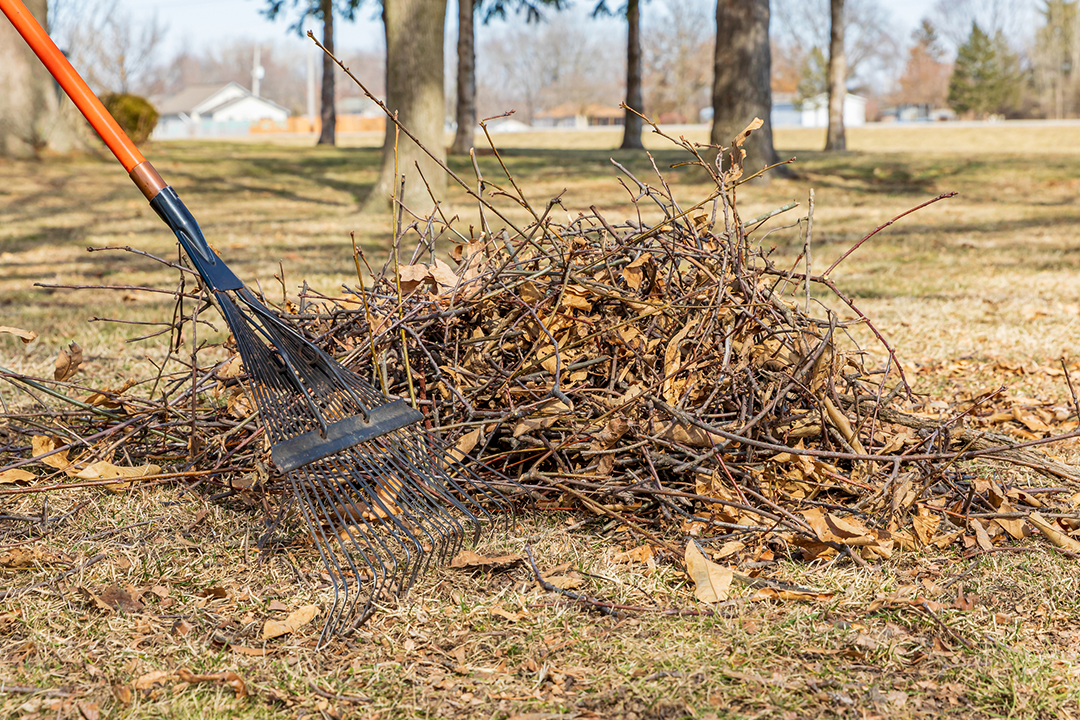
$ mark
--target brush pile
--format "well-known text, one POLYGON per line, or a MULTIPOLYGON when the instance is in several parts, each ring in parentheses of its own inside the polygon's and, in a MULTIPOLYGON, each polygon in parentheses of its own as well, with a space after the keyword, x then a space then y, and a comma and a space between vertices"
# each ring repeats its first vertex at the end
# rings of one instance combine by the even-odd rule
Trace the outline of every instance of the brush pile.
MULTIPOLYGON (((306 293, 279 310, 317 342, 388 394, 404 397, 425 413, 428 430, 485 474, 518 482, 538 509, 583 509, 660 547, 669 547, 660 536, 674 528, 706 544, 756 539, 807 559, 844 552, 858 562, 889 555, 899 546, 947 545, 961 539, 984 549, 1037 528, 1058 545, 1080 550, 1069 534, 1080 517, 1047 506, 1050 496, 1029 488, 1002 486, 975 460, 1017 463, 1055 478, 1078 479, 1075 470, 1002 436, 967 429, 969 421, 994 410, 989 398, 977 399, 948 421, 920 413, 899 363, 879 332, 829 278, 776 267, 763 247, 766 228, 795 203, 746 222, 739 217, 734 191, 742 182, 742 135, 722 156, 728 164, 706 162, 687 146, 718 186, 712 197, 688 207, 680 206, 663 183, 653 188, 622 168, 636 194, 637 220, 615 222, 594 208, 557 222, 558 199, 536 212, 510 180, 531 221, 519 228, 479 194, 483 232, 460 234, 437 214, 401 228, 388 264, 337 298, 306 293), (846 320, 809 296, 809 284, 827 291, 850 310, 846 320), (855 335, 881 342, 875 354, 860 350, 855 335), (492 233, 487 219, 494 212, 508 228, 492 233), (446 238, 456 237, 447 256, 446 238)), ((236 359, 177 375, 158 400, 133 398, 130 390, 101 394, 107 414, 76 411, 50 421, 71 426, 73 436, 124 439, 124 452, 224 486, 230 495, 279 485, 237 376, 243 371, 236 359)), ((788 226, 808 239, 812 212, 788 226)), ((94 455, 84 453, 75 470, 85 471, 94 455)))

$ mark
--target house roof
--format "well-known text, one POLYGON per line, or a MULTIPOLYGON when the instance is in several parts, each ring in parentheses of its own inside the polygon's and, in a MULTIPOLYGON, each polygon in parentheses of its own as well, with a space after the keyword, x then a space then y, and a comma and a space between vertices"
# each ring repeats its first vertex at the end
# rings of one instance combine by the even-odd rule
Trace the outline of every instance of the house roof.
POLYGON ((192 85, 184 88, 174 95, 162 101, 158 109, 161 115, 180 113, 190 114, 194 109, 231 84, 236 85, 236 83, 214 84, 192 85))
POLYGON ((197 109, 201 114, 209 114, 233 104, 243 99, 252 98, 287 112, 286 108, 264 97, 255 98, 249 90, 235 82, 227 83, 203 84, 187 86, 174 95, 163 100, 158 107, 159 112, 162 116, 172 114, 190 114, 197 109), (229 88, 241 91, 239 96, 235 95, 206 106, 207 102, 213 100, 214 96, 229 88))

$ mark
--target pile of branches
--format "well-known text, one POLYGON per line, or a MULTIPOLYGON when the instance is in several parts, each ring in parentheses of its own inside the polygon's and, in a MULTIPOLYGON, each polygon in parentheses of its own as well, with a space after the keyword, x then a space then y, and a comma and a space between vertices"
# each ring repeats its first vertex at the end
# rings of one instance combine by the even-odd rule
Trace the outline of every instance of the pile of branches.
MULTIPOLYGON (((663 530, 676 528, 709 542, 749 536, 797 547, 806 558, 843 552, 858 560, 889 556, 897 546, 944 545, 966 538, 987 550, 997 538, 1022 538, 1027 520, 1058 544, 1080 552, 1069 533, 1080 517, 1047 506, 1054 495, 1000 484, 971 459, 1013 463, 1058 479, 1077 480, 1077 471, 1009 438, 965 429, 964 420, 980 403, 945 421, 921 415, 901 366, 882 335, 829 277, 839 261, 815 276, 810 263, 813 211, 779 228, 795 202, 745 222, 737 210, 736 191, 746 180, 742 166, 744 133, 713 162, 682 142, 717 187, 705 200, 683 207, 663 182, 650 186, 619 165, 637 208, 636 220, 614 220, 595 208, 570 216, 557 198, 537 211, 508 174, 508 188, 479 176, 480 231, 461 234, 440 212, 405 223, 403 207, 389 261, 378 271, 356 250, 357 284, 335 298, 306 291, 278 311, 387 394, 406 398, 425 413, 425 427, 453 454, 525 488, 535 508, 583 508, 663 547, 663 530), (775 228, 795 234, 805 249, 795 266, 777 267, 765 241, 775 228), (530 219, 521 227, 492 203, 492 196, 509 197, 530 219), (847 321, 812 296, 811 287, 831 295, 847 321), (859 348, 852 330, 880 344, 871 354, 859 348)), ((82 452, 57 470, 77 475, 101 457, 87 437, 125 454, 128 465, 152 461, 156 477, 192 477, 243 497, 279 486, 236 358, 202 367, 195 352, 186 368, 133 387, 99 392, 99 401, 49 414, 48 424, 79 440, 32 448, 11 440, 20 467, 42 462, 41 450, 82 452)), ((13 433, 38 434, 42 416, 9 413, 13 433)), ((40 390, 44 380, 8 375, 40 390)), ((180 290, 177 305, 198 294, 180 290)))

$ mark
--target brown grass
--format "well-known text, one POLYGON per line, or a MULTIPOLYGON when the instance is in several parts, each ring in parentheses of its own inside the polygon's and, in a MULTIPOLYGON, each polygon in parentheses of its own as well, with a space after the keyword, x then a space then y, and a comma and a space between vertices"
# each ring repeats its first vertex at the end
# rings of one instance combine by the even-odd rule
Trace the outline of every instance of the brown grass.
MULTIPOLYGON (((267 556, 256 551, 261 511, 165 485, 117 494, 90 489, 0 499, 1 524, 9 539, 29 531, 43 512, 54 518, 31 567, 0 570, 0 588, 44 584, 0 604, 0 682, 55 692, 0 692, 0 715, 74 717, 91 702, 110 717, 294 717, 315 713, 353 717, 913 717, 1075 717, 1080 711, 1076 658, 1080 610, 1075 561, 1046 551, 990 553, 964 560, 958 551, 905 553, 866 569, 739 557, 742 569, 836 593, 820 603, 751 602, 746 587, 712 616, 670 616, 659 609, 707 610, 671 566, 615 563, 614 554, 639 543, 603 518, 525 513, 512 533, 486 540, 484 550, 520 553, 530 543, 544 571, 568 564, 585 574, 581 591, 608 602, 651 608, 613 620, 539 590, 525 567, 494 575, 436 570, 402 601, 389 603, 355 638, 314 654, 317 621, 282 639, 259 642, 261 624, 309 602, 325 602, 319 566, 301 535, 267 556), (225 683, 186 684, 172 675, 144 691, 124 691, 153 670, 236 671, 253 696, 240 700, 225 683), (99 610, 78 588, 99 592, 110 584, 146 591, 140 612, 99 610), (932 615, 905 605, 868 611, 875 596, 893 593, 942 603, 932 615), (958 592, 976 600, 971 610, 953 608, 958 592), (265 657, 242 654, 234 646, 266 649, 265 657), (71 575, 62 574, 99 555, 105 558, 71 575)), ((851 130, 853 152, 834 156, 804 150, 815 138, 777 133, 780 147, 797 150, 799 178, 741 190, 741 213, 748 218, 816 190, 814 265, 821 270, 865 233, 910 207, 948 190, 961 193, 885 230, 841 265, 833 275, 897 347, 919 389, 948 401, 1008 381, 1011 393, 1059 403, 1072 402, 1053 368, 1059 357, 1078 357, 1074 326, 1080 313, 1078 159, 1061 153, 1027 154, 1033 137, 1063 148, 1074 128, 1013 128, 888 128, 851 130)), ((88 349, 84 383, 147 374, 146 356, 161 357, 161 340, 125 344, 141 328, 87 321, 94 316, 167 321, 172 305, 141 293, 41 290, 34 282, 149 284, 171 288, 177 279, 136 255, 85 252, 85 246, 127 245, 174 258, 174 242, 110 160, 52 158, 40 164, 0 163, 0 323, 36 330, 42 337, 29 347, 0 335, 0 365, 47 374, 60 345, 76 339, 88 349)), ((302 280, 328 292, 353 278, 349 232, 374 258, 386 255, 387 219, 361 216, 356 210, 375 177, 374 148, 309 149, 294 142, 160 144, 147 153, 201 220, 208 237, 241 276, 276 294, 280 261, 290 297, 302 280)), ((564 189, 567 211, 597 205, 608 214, 629 213, 628 194, 615 180, 612 155, 644 179, 651 171, 647 158, 600 148, 618 144, 615 134, 593 133, 501 136, 511 169, 537 205, 564 189)), ((700 173, 664 171, 680 198, 694 202, 708 191, 700 173)), ((781 263, 791 263, 802 247, 791 228, 767 236, 781 263)), ((970 471, 1021 484, 1041 482, 1024 474, 976 465, 970 471)), ((452 190, 447 211, 469 219, 472 206, 452 190)), ((661 169, 682 157, 657 149, 661 169)), ((5 384, 0 399, 17 403, 18 392, 5 384)), ((484 174, 496 175, 494 159, 483 157, 484 174)))

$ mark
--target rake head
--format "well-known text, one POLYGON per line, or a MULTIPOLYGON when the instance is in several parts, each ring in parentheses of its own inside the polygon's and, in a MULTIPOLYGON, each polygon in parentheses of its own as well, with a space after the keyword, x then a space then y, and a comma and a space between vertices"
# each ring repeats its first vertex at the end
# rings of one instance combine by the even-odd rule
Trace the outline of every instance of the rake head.
POLYGON ((408 427, 424 417, 401 400, 391 400, 287 325, 265 307, 244 287, 229 292, 214 290, 215 298, 233 334, 248 376, 248 387, 263 419, 275 464, 285 473, 291 494, 318 550, 333 589, 333 599, 319 641, 320 646, 334 635, 347 634, 369 617, 377 600, 407 590, 432 560, 442 563, 454 555, 469 536, 477 540, 487 520, 508 516, 509 501, 479 475, 461 463, 423 429, 408 427))

